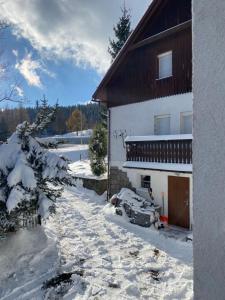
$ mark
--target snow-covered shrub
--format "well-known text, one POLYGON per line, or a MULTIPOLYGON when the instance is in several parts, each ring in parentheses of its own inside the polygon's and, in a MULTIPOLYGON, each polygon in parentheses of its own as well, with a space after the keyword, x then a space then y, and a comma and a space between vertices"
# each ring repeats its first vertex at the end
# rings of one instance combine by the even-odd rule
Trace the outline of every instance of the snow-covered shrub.
POLYGON ((48 151, 41 146, 35 135, 46 127, 53 118, 55 113, 55 108, 51 108, 45 105, 41 108, 36 120, 33 124, 25 122, 17 126, 16 130, 8 140, 8 141, 0 146, 0 230, 6 231, 16 229, 19 225, 19 220, 21 216, 25 217, 35 212, 42 217, 46 217, 55 210, 55 199, 60 196, 62 191, 62 184, 72 184, 71 176, 67 173, 68 167, 68 163, 66 159, 48 151))
POLYGON ((94 175, 99 176, 105 173, 106 171, 106 167, 105 158, 107 154, 107 132, 105 128, 100 124, 98 124, 95 129, 94 128, 93 134, 90 140, 89 148, 89 152, 91 167, 92 171, 94 175))
POLYGON ((36 138, 36 139, 43 148, 48 149, 57 149, 59 144, 59 141, 58 141, 53 138, 36 138))

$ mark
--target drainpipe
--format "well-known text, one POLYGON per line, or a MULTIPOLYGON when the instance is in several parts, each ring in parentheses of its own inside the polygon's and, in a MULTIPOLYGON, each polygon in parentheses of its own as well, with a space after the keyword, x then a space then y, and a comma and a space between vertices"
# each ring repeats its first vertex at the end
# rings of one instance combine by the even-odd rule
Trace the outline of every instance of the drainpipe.
POLYGON ((107 181, 107 199, 109 202, 110 196, 110 168, 111 152, 110 150, 111 146, 111 137, 110 139, 111 133, 111 125, 110 127, 111 119, 111 114, 110 114, 111 112, 109 108, 108 109, 108 115, 107 113, 108 117, 107 119, 108 135, 108 148, 107 146, 108 150, 108 169, 107 174, 108 172, 107 176, 108 180, 107 181))

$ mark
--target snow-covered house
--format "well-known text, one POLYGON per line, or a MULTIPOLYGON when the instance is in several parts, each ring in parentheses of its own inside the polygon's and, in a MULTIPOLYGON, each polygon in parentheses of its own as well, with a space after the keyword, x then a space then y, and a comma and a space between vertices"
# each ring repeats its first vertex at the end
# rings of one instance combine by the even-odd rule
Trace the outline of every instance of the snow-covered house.
POLYGON ((192 97, 192 29, 191 0, 153 0, 147 11, 114 61, 93 96, 94 100, 106 103, 108 108, 109 124, 109 195, 116 193, 123 187, 133 187, 140 195, 148 197, 148 188, 151 187, 153 191, 155 202, 161 206, 161 217, 170 224, 188 228, 192 227, 192 97))

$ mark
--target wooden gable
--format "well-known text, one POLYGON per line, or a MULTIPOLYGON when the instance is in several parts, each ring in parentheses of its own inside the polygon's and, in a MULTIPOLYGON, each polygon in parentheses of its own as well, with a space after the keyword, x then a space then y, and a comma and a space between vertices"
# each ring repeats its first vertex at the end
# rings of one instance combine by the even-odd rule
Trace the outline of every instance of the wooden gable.
POLYGON ((135 30, 117 57, 100 84, 93 97, 94 99, 107 102, 108 107, 116 106, 143 101, 165 96, 188 92, 192 91, 192 46, 191 23, 191 0, 155 0, 151 5, 135 30), (173 51, 173 76, 159 80, 158 77, 158 55, 168 51, 173 51))
POLYGON ((149 37, 160 33, 170 28, 172 28, 189 20, 191 20, 191 0, 170 0, 168 1, 164 1, 161 6, 148 21, 143 27, 137 38, 135 39, 134 43, 141 41, 149 37))

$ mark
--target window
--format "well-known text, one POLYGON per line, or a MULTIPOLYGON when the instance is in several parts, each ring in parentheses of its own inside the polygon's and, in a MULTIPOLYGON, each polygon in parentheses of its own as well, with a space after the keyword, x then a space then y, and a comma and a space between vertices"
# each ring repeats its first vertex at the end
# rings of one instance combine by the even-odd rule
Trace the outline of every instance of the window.
POLYGON ((192 112, 182 112, 181 115, 180 125, 181 129, 181 134, 191 134, 192 132, 192 112))
POLYGON ((160 116, 155 116, 154 125, 154 131, 155 135, 166 135, 170 134, 170 115, 164 115, 160 116))
POLYGON ((141 176, 141 187, 144 188, 150 188, 151 186, 151 177, 149 176, 141 176))
POLYGON ((172 76, 172 51, 171 51, 158 55, 158 64, 159 68, 158 73, 158 79, 161 79, 166 78, 172 76))

